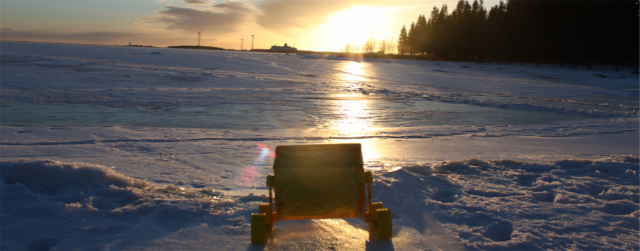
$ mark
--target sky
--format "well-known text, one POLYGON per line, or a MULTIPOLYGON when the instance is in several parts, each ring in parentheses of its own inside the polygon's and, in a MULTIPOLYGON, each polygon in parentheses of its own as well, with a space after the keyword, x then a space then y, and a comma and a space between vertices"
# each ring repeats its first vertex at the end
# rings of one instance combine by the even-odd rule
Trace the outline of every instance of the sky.
MULTIPOLYGON (((123 45, 130 44, 160 46, 199 44, 197 31, 201 32, 200 45, 233 49, 251 49, 253 36, 253 49, 267 49, 273 45, 294 44, 300 50, 339 51, 347 43, 361 45, 369 38, 392 40, 397 38, 403 25, 408 26, 422 14, 428 17, 433 7, 447 4, 451 11, 458 1, 452 0, 398 1, 380 0, 357 1, 285 0, 221 1, 199 0, 3 0, 0 4, 0 36, 2 40, 123 45)), ((485 0, 484 5, 487 9, 499 3, 499 0, 485 0)))

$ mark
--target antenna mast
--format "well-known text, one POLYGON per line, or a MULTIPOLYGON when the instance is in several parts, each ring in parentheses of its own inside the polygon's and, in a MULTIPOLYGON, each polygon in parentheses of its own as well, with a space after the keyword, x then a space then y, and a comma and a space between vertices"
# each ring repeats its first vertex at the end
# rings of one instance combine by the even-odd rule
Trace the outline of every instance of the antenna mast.
POLYGON ((243 50, 243 38, 241 38, 241 50, 243 50))

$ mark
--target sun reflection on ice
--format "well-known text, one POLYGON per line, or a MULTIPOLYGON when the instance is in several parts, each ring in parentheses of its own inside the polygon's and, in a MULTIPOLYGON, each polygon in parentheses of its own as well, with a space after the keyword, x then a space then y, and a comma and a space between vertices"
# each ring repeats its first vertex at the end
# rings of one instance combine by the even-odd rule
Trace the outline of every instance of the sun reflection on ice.
POLYGON ((339 120, 335 121, 335 127, 339 132, 339 134, 346 136, 361 136, 368 135, 371 131, 372 126, 371 123, 372 117, 368 108, 368 100, 336 100, 337 106, 337 112, 340 118, 339 120))
MULTIPOLYGON (((369 135, 372 131, 372 124, 374 116, 371 112, 370 107, 371 100, 366 99, 365 100, 361 94, 338 94, 334 100, 336 109, 335 111, 339 118, 333 124, 339 135, 350 137, 369 135)), ((343 66, 343 73, 341 77, 345 84, 344 88, 348 90, 357 90, 361 82, 367 80, 362 76, 366 76, 366 72, 361 63, 355 62, 349 62, 343 66)))
MULTIPOLYGON (((362 146, 363 158, 366 163, 376 162, 381 156, 382 149, 381 140, 377 139, 366 138, 366 136, 371 136, 377 134, 379 128, 376 128, 375 123, 376 112, 372 109, 375 105, 376 100, 372 100, 366 96, 359 93, 336 94, 332 102, 335 108, 336 119, 331 123, 336 136, 349 139, 336 140, 335 143, 360 143, 362 146)), ((357 90, 363 82, 368 81, 365 77, 368 73, 364 67, 363 63, 355 62, 348 62, 343 67, 343 73, 340 77, 344 82, 344 89, 353 90, 357 90)))
POLYGON ((342 77, 342 80, 346 81, 346 82, 351 84, 355 84, 362 81, 367 81, 364 77, 366 72, 361 63, 353 61, 350 61, 345 65, 343 69, 344 73, 342 77))

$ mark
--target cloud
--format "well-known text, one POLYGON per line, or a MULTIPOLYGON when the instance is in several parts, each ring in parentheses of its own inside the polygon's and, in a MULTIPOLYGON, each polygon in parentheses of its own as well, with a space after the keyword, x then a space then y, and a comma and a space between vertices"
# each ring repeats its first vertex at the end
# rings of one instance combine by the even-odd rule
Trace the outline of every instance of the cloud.
POLYGON ((195 9, 186 7, 167 6, 166 9, 158 11, 158 16, 146 17, 139 19, 142 21, 151 22, 166 25, 166 29, 179 29, 187 32, 196 31, 201 29, 205 32, 211 32, 221 34, 233 32, 237 30, 240 25, 251 20, 254 15, 255 10, 249 5, 245 3, 235 2, 226 2, 203 9, 195 9))
POLYGON ((0 31, 12 31, 17 29, 14 28, 4 28, 0 29, 0 31))
POLYGON ((202 5, 209 4, 210 2, 206 0, 182 0, 186 3, 192 5, 202 5))
MULTIPOLYGON (((208 33, 212 32, 217 35, 222 35, 240 30, 244 27, 261 27, 271 32, 282 34, 289 34, 298 30, 312 29, 323 24, 329 16, 335 13, 355 6, 362 5, 382 7, 394 7, 398 2, 386 0, 371 0, 367 1, 357 0, 334 1, 302 0, 295 1, 289 0, 267 0, 256 2, 236 2, 228 0, 213 6, 205 7, 188 7, 166 6, 164 10, 159 10, 157 15, 153 16, 140 18, 139 20, 163 25, 168 29, 176 29, 191 32, 202 29, 208 33)), ((199 5, 210 0, 181 0, 188 4, 199 5)))
MULTIPOLYGON (((363 2, 347 1, 315 1, 268 0, 258 3, 250 3, 227 1, 208 7, 201 7, 197 8, 188 7, 166 6, 164 10, 160 10, 156 16, 144 17, 139 20, 164 25, 168 29, 178 29, 188 32, 196 31, 202 28, 204 31, 222 34, 229 33, 239 30, 242 25, 249 25, 255 27, 261 27, 276 33, 287 33, 296 29, 310 29, 322 24, 331 14, 363 2)), ((201 4, 207 0, 182 0, 189 4, 201 4)))

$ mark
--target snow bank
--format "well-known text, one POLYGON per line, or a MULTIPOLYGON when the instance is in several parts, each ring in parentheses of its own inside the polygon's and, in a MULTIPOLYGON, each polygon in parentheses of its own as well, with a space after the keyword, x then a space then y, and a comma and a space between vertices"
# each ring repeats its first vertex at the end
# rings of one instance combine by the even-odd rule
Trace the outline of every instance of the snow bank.
MULTIPOLYGON (((287 221, 278 223, 269 249, 320 248, 327 242, 310 241, 314 246, 305 242, 307 235, 331 237, 344 242, 336 247, 396 249, 446 249, 493 250, 550 249, 554 250, 579 249, 638 250, 637 238, 639 231, 639 158, 632 156, 613 156, 608 158, 593 160, 574 159, 539 163, 510 160, 491 161, 479 159, 448 161, 431 164, 408 164, 387 171, 381 170, 374 173, 374 200, 382 202, 393 211, 394 240, 388 244, 366 237, 367 226, 361 219, 341 220, 287 221)), ((174 249, 203 249, 226 239, 228 243, 219 245, 225 249, 239 249, 256 248, 249 244, 250 214, 255 212, 258 203, 266 201, 266 197, 252 193, 231 196, 210 188, 196 189, 171 185, 161 186, 143 180, 127 177, 103 166, 49 161, 3 161, 1 165, 3 250, 26 249, 128 249, 170 246, 174 249), (187 234, 199 236, 212 235, 208 239, 175 243, 187 234)))
POLYGON ((159 186, 145 181, 124 176, 104 167, 96 165, 47 161, 1 161, 2 195, 2 250, 46 250, 55 246, 58 250, 106 248, 121 249, 129 247, 123 241, 123 235, 136 234, 136 241, 154 239, 197 223, 195 219, 215 221, 217 217, 233 215, 235 210, 245 210, 244 206, 238 204, 236 199, 226 196, 222 192, 209 189, 196 190, 171 185, 159 186))
POLYGON ((493 249, 508 250, 537 249, 565 250, 572 249, 638 250, 639 210, 639 168, 637 156, 613 156, 605 159, 591 160, 576 159, 538 163, 508 160, 489 161, 477 159, 458 161, 449 161, 433 164, 409 165, 398 171, 381 174, 373 189, 380 192, 377 199, 389 205, 400 216, 397 221, 423 231, 433 227, 418 219, 431 217, 460 239, 466 249, 493 249))

